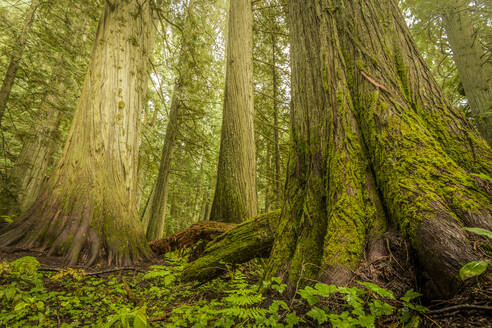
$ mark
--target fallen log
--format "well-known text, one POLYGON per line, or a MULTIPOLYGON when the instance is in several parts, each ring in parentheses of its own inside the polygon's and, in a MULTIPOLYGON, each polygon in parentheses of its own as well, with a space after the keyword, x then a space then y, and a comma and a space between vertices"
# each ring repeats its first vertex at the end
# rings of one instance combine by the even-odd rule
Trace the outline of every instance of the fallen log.
POLYGON ((231 230, 233 228, 237 226, 236 224, 225 223, 221 222, 208 221, 195 224, 188 228, 180 231, 174 235, 166 237, 162 239, 151 242, 149 244, 152 250, 155 254, 160 255, 180 249, 192 247, 197 245, 200 240, 206 243, 214 239, 220 235, 231 230))
POLYGON ((270 253, 274 240, 274 236, 277 225, 279 221, 280 211, 276 211, 263 214, 242 223, 208 243, 202 256, 186 266, 182 274, 182 280, 187 281, 203 281, 212 279, 220 275, 226 271, 226 264, 237 264, 244 263, 254 258, 261 257, 268 257, 270 253))

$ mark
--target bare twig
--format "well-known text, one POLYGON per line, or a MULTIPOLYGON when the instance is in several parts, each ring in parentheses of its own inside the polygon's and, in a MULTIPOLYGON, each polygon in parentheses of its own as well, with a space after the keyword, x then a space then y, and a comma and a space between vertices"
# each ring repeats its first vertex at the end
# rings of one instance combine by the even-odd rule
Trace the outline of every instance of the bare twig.
POLYGON ((430 315, 445 313, 458 310, 472 309, 476 310, 491 311, 492 313, 492 308, 491 306, 487 306, 470 304, 459 304, 461 305, 456 305, 440 309, 434 310, 426 313, 430 315))

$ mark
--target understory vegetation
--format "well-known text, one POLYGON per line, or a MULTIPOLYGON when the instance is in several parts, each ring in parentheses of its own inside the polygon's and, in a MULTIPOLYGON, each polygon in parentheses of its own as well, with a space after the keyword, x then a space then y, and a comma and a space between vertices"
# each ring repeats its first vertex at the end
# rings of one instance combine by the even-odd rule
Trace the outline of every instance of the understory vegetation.
POLYGON ((176 252, 167 255, 163 264, 152 266, 144 270, 140 268, 117 269, 87 272, 82 269, 57 270, 43 267, 34 257, 26 256, 10 262, 2 262, 0 269, 0 326, 5 327, 211 327, 295 327, 299 325, 315 327, 329 323, 334 327, 376 327, 376 322, 381 322, 388 326, 416 327, 429 310, 419 303, 420 293, 410 290, 398 298, 390 291, 371 283, 358 281, 354 287, 340 287, 319 283, 298 290, 294 299, 282 296, 286 287, 278 277, 260 283, 263 272, 261 261, 255 261, 231 270, 222 277, 202 284, 194 283, 179 283, 180 274, 186 262, 186 256, 176 252))

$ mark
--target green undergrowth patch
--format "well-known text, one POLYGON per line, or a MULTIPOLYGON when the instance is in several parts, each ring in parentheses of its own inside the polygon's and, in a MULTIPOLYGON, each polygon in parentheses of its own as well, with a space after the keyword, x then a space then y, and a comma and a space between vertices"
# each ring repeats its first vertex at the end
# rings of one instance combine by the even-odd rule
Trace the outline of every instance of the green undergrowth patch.
POLYGON ((40 269, 40 263, 33 257, 24 257, 10 263, 4 262, 0 264, 0 327, 206 327, 376 327, 377 322, 394 322, 397 326, 417 327, 421 314, 427 310, 413 301, 421 294, 411 291, 397 301, 392 292, 367 282, 360 282, 354 287, 339 287, 320 283, 297 290, 295 298, 285 296, 286 285, 278 278, 259 283, 263 271, 260 262, 251 262, 228 272, 223 277, 204 283, 181 283, 179 277, 187 258, 173 253, 167 255, 164 264, 153 266, 147 271, 128 270, 102 274, 89 274, 82 270, 70 269, 59 271, 48 271, 40 269))

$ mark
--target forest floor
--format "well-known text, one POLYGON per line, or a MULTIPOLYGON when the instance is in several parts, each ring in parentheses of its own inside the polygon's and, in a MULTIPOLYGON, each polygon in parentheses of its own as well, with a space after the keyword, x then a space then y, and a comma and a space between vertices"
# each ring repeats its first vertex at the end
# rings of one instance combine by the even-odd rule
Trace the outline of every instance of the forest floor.
POLYGON ((254 260, 230 270, 221 277, 205 283, 182 283, 179 279, 180 273, 186 264, 188 251, 168 253, 152 265, 127 268, 99 267, 89 269, 64 267, 60 259, 39 253, 5 249, 0 249, 0 327, 333 327, 492 327, 491 291, 485 291, 488 296, 488 304, 477 304, 473 295, 462 296, 446 302, 435 302, 424 306, 420 304, 420 294, 411 290, 402 297, 395 298, 392 292, 370 283, 360 282, 354 288, 338 287, 321 284, 298 290, 295 298, 287 298, 283 293, 286 287, 278 278, 260 285, 263 274, 264 261, 254 260))

